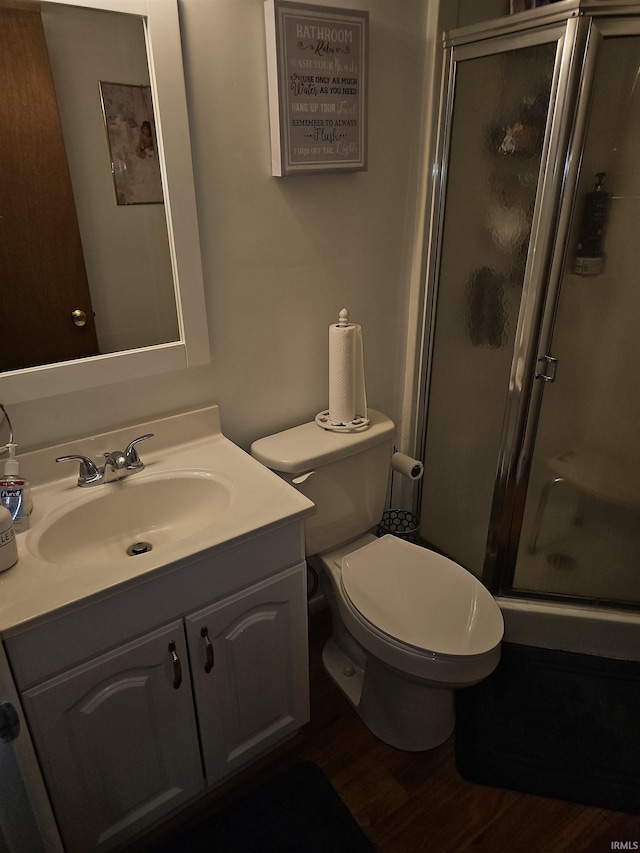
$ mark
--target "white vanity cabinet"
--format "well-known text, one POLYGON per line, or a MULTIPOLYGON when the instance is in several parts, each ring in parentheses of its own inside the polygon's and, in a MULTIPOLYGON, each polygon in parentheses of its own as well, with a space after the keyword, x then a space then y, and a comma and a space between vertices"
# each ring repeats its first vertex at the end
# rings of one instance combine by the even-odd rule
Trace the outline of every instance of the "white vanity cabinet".
POLYGON ((192 700, 183 624, 177 621, 23 693, 23 704, 66 850, 81 851, 108 849, 140 828, 164 817, 168 810, 184 802, 203 789, 196 721, 192 700), (179 681, 173 670, 183 666, 179 681), (174 648, 175 661, 168 647, 174 648))
POLYGON ((306 611, 300 604, 304 588, 304 574, 298 570, 275 581, 262 583, 248 591, 206 608, 186 619, 197 714, 200 725, 205 772, 208 784, 213 784, 244 764, 273 744, 294 733, 308 717, 308 690, 306 636, 306 611))
POLYGON ((293 733, 309 720, 306 584, 305 563, 300 561, 301 526, 297 522, 215 555, 204 558, 83 607, 5 641, 38 758, 67 853, 113 850, 136 836, 293 733))

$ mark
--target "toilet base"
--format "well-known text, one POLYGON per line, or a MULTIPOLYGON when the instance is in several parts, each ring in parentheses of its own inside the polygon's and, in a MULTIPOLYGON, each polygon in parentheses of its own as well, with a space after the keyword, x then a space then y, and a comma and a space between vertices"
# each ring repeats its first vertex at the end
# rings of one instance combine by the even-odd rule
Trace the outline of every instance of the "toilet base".
POLYGON ((453 732, 455 720, 454 692, 450 689, 427 686, 396 672, 376 659, 368 655, 358 663, 353 660, 332 638, 324 646, 322 656, 325 669, 333 681, 354 707, 360 717, 373 734, 389 745, 405 751, 425 751, 436 747, 445 742, 453 732))

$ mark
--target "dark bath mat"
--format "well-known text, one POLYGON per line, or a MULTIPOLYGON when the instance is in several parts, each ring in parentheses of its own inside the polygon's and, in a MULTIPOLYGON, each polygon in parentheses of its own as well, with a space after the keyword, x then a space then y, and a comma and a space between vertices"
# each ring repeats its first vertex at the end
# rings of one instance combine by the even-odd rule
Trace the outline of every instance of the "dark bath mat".
POLYGON ((456 758, 459 773, 470 781, 625 812, 640 813, 640 663, 504 643, 501 662, 495 672, 477 686, 456 692, 456 758))
POLYGON ((371 853, 375 850, 319 767, 310 762, 300 762, 265 783, 223 811, 157 848, 155 853, 330 853, 371 853))

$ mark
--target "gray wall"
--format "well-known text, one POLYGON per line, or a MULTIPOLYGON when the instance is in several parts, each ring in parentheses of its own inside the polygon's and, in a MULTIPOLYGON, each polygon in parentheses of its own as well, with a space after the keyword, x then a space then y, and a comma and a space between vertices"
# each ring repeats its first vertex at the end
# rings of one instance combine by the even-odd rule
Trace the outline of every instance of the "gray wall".
POLYGON ((402 405, 408 295, 418 196, 422 126, 429 82, 424 80, 427 0, 356 0, 350 5, 370 12, 370 60, 369 169, 366 173, 302 176, 280 179, 271 177, 263 5, 262 0, 179 0, 212 357, 210 366, 50 398, 14 406, 11 410, 17 440, 23 449, 214 401, 220 403, 225 434, 245 447, 257 436, 310 418, 327 405, 327 328, 343 306, 364 329, 368 404, 398 419, 402 405))
MULTIPOLYGON (((212 365, 131 382, 117 382, 107 386, 13 406, 10 411, 20 448, 27 449, 213 402, 220 403, 225 434, 245 448, 258 436, 314 417, 328 403, 327 328, 344 306, 363 327, 368 403, 390 415, 401 426, 406 379, 413 363, 409 344, 415 347, 415 313, 419 301, 422 222, 427 184, 424 136, 433 107, 431 49, 439 43, 439 28, 464 25, 508 11, 506 1, 439 0, 441 18, 434 26, 433 0, 352 0, 351 7, 370 11, 369 168, 367 173, 303 176, 281 179, 271 177, 263 6, 262 0, 179 0, 212 360, 212 365)), ((323 0, 323 5, 344 5, 338 0, 323 0)))

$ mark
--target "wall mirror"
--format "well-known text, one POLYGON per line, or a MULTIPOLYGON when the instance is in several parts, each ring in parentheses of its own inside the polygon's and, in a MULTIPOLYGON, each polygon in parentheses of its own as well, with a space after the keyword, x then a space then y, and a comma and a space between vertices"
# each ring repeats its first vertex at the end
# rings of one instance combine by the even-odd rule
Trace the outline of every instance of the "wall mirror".
POLYGON ((177 0, 38 0, 0 0, 0 67, 6 99, 0 98, 0 158, 4 198, 0 221, 0 259, 3 272, 0 305, 5 331, 0 348, 0 400, 14 403, 206 363, 210 360, 178 15, 177 0))

